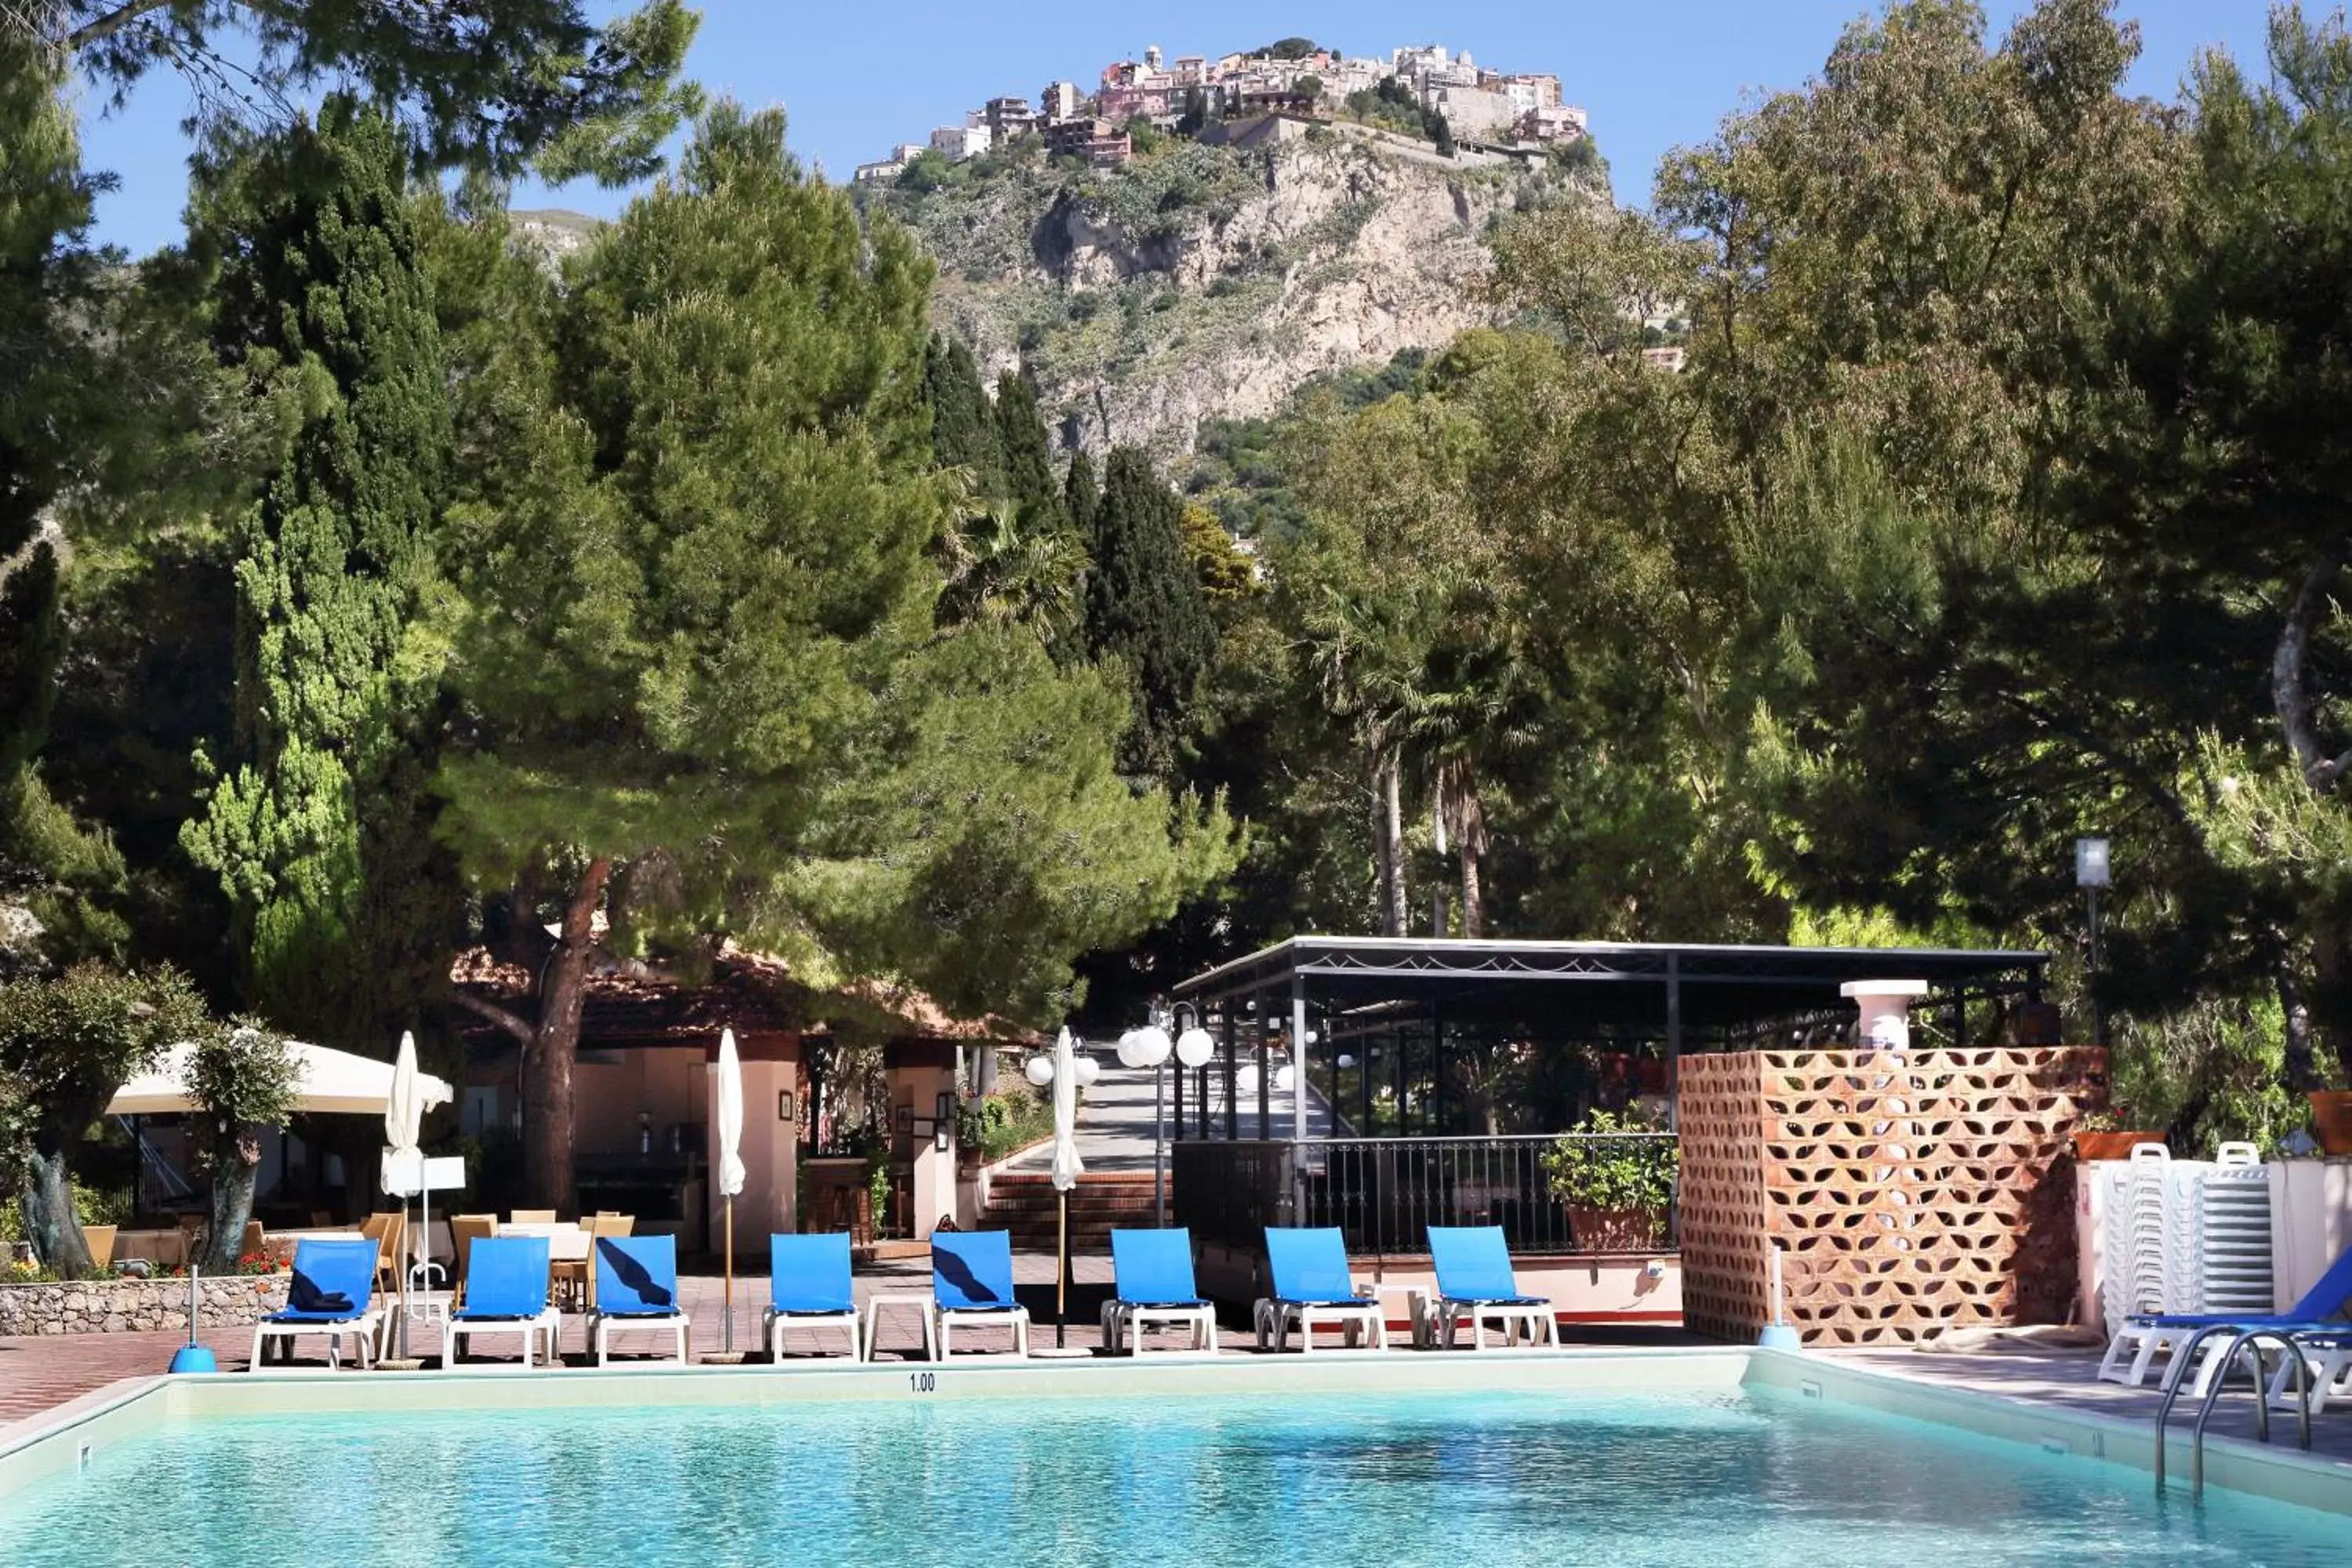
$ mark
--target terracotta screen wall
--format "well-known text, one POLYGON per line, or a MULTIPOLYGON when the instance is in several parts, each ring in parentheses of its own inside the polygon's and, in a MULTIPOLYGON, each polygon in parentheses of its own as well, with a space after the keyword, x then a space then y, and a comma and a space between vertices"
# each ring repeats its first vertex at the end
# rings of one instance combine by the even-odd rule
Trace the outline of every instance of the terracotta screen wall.
POLYGON ((2078 1115, 2105 1104, 2105 1053, 2091 1047, 1760 1051, 1685 1057, 1679 1064, 1680 1210, 1685 1321, 1696 1333, 1748 1342, 1769 1319, 1769 1245, 1782 1247, 1787 1316, 1810 1345, 1916 1342, 1948 1326, 2055 1321, 2064 1316, 2074 1277, 2071 1129, 2078 1115))

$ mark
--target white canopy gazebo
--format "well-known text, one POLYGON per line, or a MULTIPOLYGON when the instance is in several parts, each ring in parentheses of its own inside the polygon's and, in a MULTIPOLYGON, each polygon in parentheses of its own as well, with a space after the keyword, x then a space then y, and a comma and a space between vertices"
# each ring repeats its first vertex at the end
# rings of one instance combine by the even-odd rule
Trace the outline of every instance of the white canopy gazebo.
MULTIPOLYGON (((394 1064, 315 1045, 290 1040, 286 1047, 299 1066, 299 1088, 292 1110, 304 1112, 383 1115, 392 1091, 394 1064)), ((106 1109, 109 1115, 172 1114, 199 1110, 186 1089, 186 1070, 194 1047, 188 1042, 170 1047, 152 1069, 136 1077, 121 1089, 106 1109)), ((422 1104, 427 1109, 450 1102, 455 1093, 446 1080, 419 1073, 416 1082, 422 1104)))

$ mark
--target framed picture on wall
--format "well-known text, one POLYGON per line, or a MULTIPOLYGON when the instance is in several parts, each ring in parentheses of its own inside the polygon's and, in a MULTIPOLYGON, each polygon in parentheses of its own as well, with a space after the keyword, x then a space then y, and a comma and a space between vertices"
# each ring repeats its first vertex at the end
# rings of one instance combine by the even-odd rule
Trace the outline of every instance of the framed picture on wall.
POLYGON ((793 1091, 782 1089, 778 1095, 778 1114, 780 1121, 790 1122, 795 1121, 795 1104, 793 1091))
POLYGON ((910 1104, 897 1106, 896 1114, 896 1123, 899 1133, 911 1135, 913 1128, 913 1110, 910 1104))

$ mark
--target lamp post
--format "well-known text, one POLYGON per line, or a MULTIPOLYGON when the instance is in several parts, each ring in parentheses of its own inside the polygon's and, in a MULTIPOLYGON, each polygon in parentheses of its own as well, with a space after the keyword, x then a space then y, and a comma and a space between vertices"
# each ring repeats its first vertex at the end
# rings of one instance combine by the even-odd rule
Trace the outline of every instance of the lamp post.
POLYGON ((2101 890, 2111 884, 2111 867, 2108 839, 2103 837, 2083 837, 2074 841, 2076 883, 2085 893, 2087 907, 2089 973, 2095 1044, 2103 1047, 2107 1045, 2107 1034, 2100 983, 2103 966, 2099 905, 2101 890))
MULTIPOLYGON (((1171 1041, 1166 1026, 1172 1016, 1156 1011, 1151 1021, 1143 1027, 1121 1034, 1116 1051, 1122 1064, 1131 1068, 1150 1068, 1153 1071, 1155 1092, 1154 1180, 1156 1226, 1166 1227, 1165 1108, 1165 1065, 1172 1053, 1183 1068, 1199 1068, 1208 1061, 1215 1049, 1210 1035, 1199 1026, 1197 1010, 1193 1010, 1193 1023, 1171 1041)), ((1178 1004, 1179 1008, 1191 1008, 1191 1004, 1178 1004)))
POLYGON ((1052 1053, 1032 1056, 1024 1066, 1024 1076, 1032 1085, 1041 1089, 1053 1085, 1055 1130, 1052 1179, 1057 1193, 1059 1216, 1057 1254, 1055 1350, 1066 1350, 1066 1292, 1069 1277, 1068 1194, 1082 1168, 1075 1146, 1076 1090, 1097 1081, 1100 1065, 1083 1052, 1082 1043, 1065 1027, 1052 1053))

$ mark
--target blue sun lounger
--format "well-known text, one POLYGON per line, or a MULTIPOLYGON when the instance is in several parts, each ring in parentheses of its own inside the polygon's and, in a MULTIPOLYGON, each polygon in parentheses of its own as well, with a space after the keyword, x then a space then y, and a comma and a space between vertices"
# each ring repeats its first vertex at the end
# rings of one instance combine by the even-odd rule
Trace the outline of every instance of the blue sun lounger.
POLYGON ((473 1338, 487 1334, 513 1333, 521 1336, 523 1366, 533 1366, 535 1355, 543 1349, 545 1365, 556 1361, 562 1321, 560 1310, 549 1304, 550 1244, 544 1235, 478 1237, 470 1246, 464 1304, 451 1312, 444 1326, 442 1358, 443 1370, 456 1369, 460 1348, 473 1338))
POLYGON ((1430 1321, 1442 1348, 1454 1347, 1459 1321, 1466 1316, 1473 1331, 1472 1350, 1483 1350, 1483 1331, 1486 1320, 1499 1320, 1507 1345, 1516 1342, 1518 1326, 1524 1325, 1529 1347, 1542 1341, 1558 1345, 1557 1323, 1549 1299, 1528 1296, 1520 1292, 1502 1230, 1495 1226, 1458 1227, 1430 1226, 1425 1227, 1438 1289, 1430 1321))
POLYGON ((1254 1316, 1258 1349, 1284 1349, 1293 1325, 1300 1331, 1302 1353, 1312 1351, 1314 1328, 1320 1322, 1341 1325, 1348 1344, 1357 1343, 1360 1335, 1375 1349, 1387 1349, 1384 1310, 1377 1300, 1358 1295, 1349 1267, 1342 1231, 1335 1227, 1306 1228, 1266 1226, 1265 1233, 1271 1294, 1256 1302, 1254 1316))
POLYGON ((593 1242, 596 1276, 594 1307, 588 1318, 588 1336, 599 1367, 608 1363, 610 1333, 614 1328, 666 1328, 675 1335, 675 1360, 681 1365, 688 1363, 690 1321, 679 1302, 675 1237, 664 1235, 636 1237, 598 1237, 593 1242))
POLYGON ((782 1363, 783 1333, 787 1327, 836 1323, 847 1327, 852 1360, 864 1360, 853 1281, 851 1237, 846 1232, 771 1236, 771 1301, 762 1317, 762 1334, 773 1361, 782 1363))
MULTIPOLYGON (((2098 1369, 2097 1378, 2135 1385, 2144 1381, 2158 1353, 2171 1354, 2163 1386, 2172 1387, 2190 1370, 2180 1355, 2200 1331, 2232 1327, 2294 1331, 2352 1333, 2352 1248, 2347 1248, 2293 1309, 2284 1314, 2158 1314, 2131 1317, 2116 1331, 2098 1369)), ((2216 1333, 2204 1339, 2190 1394, 2201 1397, 2221 1368, 2218 1361, 2231 1336, 2216 1333)))
POLYGON ((1189 1229, 1113 1229, 1109 1235, 1115 1271, 1114 1296, 1103 1305, 1103 1343, 1115 1353, 1124 1339, 1131 1354, 1142 1353, 1144 1327, 1149 1323, 1188 1325, 1192 1329, 1193 1349, 1213 1354, 1217 1350, 1214 1307, 1197 1291, 1189 1229))
POLYGON ((257 1321, 248 1370, 260 1370, 268 1345, 274 1340, 289 1357, 293 1340, 305 1334, 324 1334, 328 1340, 330 1367, 339 1367, 341 1341, 345 1335, 358 1335, 362 1367, 367 1367, 381 1327, 380 1314, 372 1304, 380 1247, 376 1239, 355 1237, 352 1239, 304 1238, 299 1242, 292 1265, 287 1307, 257 1321))
POLYGON ((934 1281, 933 1305, 926 1319, 926 1349, 936 1360, 946 1361, 950 1355, 951 1326, 1010 1325, 1014 1331, 1015 1355, 1027 1356, 1030 1313, 1014 1300, 1009 1232, 999 1231, 935 1232, 931 1238, 934 1281))

